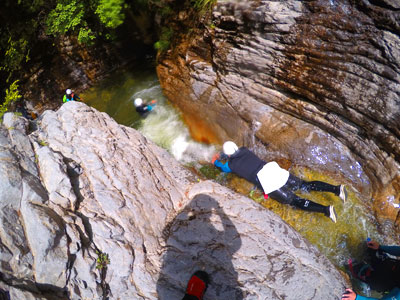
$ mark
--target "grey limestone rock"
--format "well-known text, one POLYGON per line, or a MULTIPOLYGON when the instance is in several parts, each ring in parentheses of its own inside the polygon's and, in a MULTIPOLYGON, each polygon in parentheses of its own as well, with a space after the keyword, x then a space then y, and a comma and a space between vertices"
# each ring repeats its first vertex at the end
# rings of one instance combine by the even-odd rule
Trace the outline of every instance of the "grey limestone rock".
POLYGON ((37 130, 28 133, 28 127, 15 126, 22 120, 16 118, 0 128, 0 215, 0 255, 1 289, 9 292, 13 300, 50 299, 178 299, 183 296, 188 279, 195 270, 204 269, 211 275, 212 281, 204 299, 298 299, 299 294, 304 299, 337 299, 346 284, 340 273, 319 251, 279 218, 253 201, 213 182, 200 180, 177 162, 171 155, 148 140, 134 129, 119 125, 107 115, 78 102, 68 102, 57 111, 46 111, 37 121, 37 130), (19 139, 13 139, 14 131, 18 131, 19 139))

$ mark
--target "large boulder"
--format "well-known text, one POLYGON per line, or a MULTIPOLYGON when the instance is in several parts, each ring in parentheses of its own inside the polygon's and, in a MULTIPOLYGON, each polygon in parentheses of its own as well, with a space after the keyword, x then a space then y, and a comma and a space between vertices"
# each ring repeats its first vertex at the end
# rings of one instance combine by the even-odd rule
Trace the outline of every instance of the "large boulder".
POLYGON ((202 181, 182 166, 168 153, 133 129, 119 125, 107 115, 78 102, 68 102, 57 111, 46 111, 37 122, 35 130, 29 133, 26 120, 7 113, 0 129, 0 204, 1 208, 0 253, 1 290, 10 292, 11 299, 179 299, 183 296, 188 279, 195 270, 203 269, 210 273, 212 281, 204 299, 299 299, 338 299, 346 284, 342 276, 326 257, 277 216, 253 201, 211 181, 202 181))
MULTIPOLYGON (((211 15, 202 19, 198 30, 189 30, 187 35, 178 36, 172 49, 160 56, 157 70, 165 95, 181 109, 195 137, 202 140, 220 143, 228 138, 251 148, 267 159, 285 158, 297 166, 308 167, 335 175, 361 193, 363 199, 372 200, 376 214, 382 223, 388 220, 393 224, 398 218, 398 208, 392 203, 398 203, 400 196, 400 25, 399 4, 395 1, 340 0, 282 1, 255 0, 239 1, 218 1, 211 15)), ((178 28, 193 26, 193 18, 181 18, 171 21, 170 26, 178 28)))

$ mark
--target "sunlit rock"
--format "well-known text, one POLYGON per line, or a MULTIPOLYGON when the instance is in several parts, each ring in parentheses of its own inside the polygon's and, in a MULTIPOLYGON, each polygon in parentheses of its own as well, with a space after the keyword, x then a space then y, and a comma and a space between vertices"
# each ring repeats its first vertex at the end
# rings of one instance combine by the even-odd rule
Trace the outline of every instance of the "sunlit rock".
POLYGON ((29 133, 26 127, 17 126, 19 119, 11 119, 7 128, 0 126, 1 157, 0 164, 0 202, 1 208, 0 253, 2 281, 0 287, 19 300, 38 299, 139 299, 178 299, 183 296, 188 279, 195 270, 203 269, 210 273, 212 280, 205 299, 231 299, 274 298, 297 299, 300 294, 305 299, 335 299, 347 284, 341 275, 331 262, 297 232, 273 213, 248 198, 210 181, 202 181, 182 166, 167 152, 148 140, 134 129, 119 125, 107 115, 78 102, 67 102, 56 112, 47 110, 37 121, 37 129, 29 133), (18 141, 11 138, 18 132, 18 141))

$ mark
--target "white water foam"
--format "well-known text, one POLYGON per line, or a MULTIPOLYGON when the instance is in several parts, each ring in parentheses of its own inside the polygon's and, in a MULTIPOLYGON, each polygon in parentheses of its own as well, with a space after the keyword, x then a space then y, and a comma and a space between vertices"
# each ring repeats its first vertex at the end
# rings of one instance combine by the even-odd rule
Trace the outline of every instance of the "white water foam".
POLYGON ((147 117, 141 120, 138 130, 144 135, 158 145, 169 151, 176 159, 182 163, 201 162, 210 161, 215 150, 214 146, 196 142, 191 137, 188 129, 178 112, 170 105, 166 101, 162 94, 161 87, 157 84, 134 94, 131 99, 133 103, 135 98, 139 97, 145 100, 157 99, 157 104, 147 117))

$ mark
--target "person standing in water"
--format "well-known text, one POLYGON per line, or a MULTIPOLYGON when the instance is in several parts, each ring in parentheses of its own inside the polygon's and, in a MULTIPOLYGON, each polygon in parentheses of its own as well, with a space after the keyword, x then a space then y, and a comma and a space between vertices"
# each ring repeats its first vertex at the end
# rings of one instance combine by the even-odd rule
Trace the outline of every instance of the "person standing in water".
POLYGON ((155 100, 153 100, 149 103, 151 104, 145 104, 141 98, 137 98, 134 100, 134 104, 136 108, 136 111, 143 117, 147 116, 149 112, 153 110, 154 106, 155 106, 157 101, 155 100))
POLYGON ((333 205, 325 206, 306 199, 301 198, 293 192, 297 190, 313 191, 330 192, 338 196, 345 202, 347 198, 347 192, 344 185, 335 186, 321 181, 315 181, 307 182, 289 173, 287 170, 280 168, 278 164, 274 161, 267 163, 258 157, 246 147, 239 148, 233 141, 226 141, 223 146, 223 153, 227 158, 227 162, 223 163, 219 160, 222 154, 216 153, 212 160, 213 164, 224 172, 232 172, 254 184, 264 192, 264 199, 270 197, 284 204, 288 204, 306 211, 322 213, 336 223, 337 219, 337 215, 333 205))

